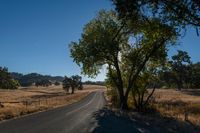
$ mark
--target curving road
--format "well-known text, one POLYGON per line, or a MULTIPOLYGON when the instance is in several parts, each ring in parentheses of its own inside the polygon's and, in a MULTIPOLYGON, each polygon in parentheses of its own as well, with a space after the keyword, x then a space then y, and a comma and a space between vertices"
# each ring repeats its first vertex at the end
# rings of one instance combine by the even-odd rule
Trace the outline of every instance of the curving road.
POLYGON ((92 132, 97 125, 96 124, 95 119, 93 116, 94 113, 99 110, 104 106, 105 102, 104 96, 102 91, 91 92, 87 97, 76 103, 70 105, 39 113, 7 121, 0 123, 0 133, 87 133, 92 132))

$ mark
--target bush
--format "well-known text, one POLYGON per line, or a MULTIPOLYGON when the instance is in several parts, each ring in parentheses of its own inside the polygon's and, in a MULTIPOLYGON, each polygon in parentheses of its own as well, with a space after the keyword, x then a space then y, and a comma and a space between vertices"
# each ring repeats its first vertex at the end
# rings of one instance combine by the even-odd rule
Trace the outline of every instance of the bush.
POLYGON ((119 105, 119 100, 117 92, 115 88, 109 87, 107 94, 110 98, 111 102, 114 107, 118 107, 119 105))
POLYGON ((54 85, 59 86, 60 84, 61 83, 56 81, 54 84, 54 85))
POLYGON ((36 86, 43 86, 47 87, 53 84, 48 80, 42 80, 35 83, 36 86))
POLYGON ((1 67, 0 68, 0 88, 3 89, 17 89, 20 85, 18 81, 13 79, 8 71, 8 69, 4 67, 5 68, 1 67))

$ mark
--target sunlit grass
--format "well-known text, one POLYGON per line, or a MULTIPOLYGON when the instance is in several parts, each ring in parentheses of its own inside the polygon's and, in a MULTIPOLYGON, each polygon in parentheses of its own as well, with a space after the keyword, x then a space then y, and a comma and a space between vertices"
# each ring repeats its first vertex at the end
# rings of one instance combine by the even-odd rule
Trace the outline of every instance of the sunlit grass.
POLYGON ((1 90, 0 93, 1 96, 0 101, 3 102, 2 105, 5 106, 0 108, 0 120, 8 119, 35 112, 42 111, 49 109, 54 108, 61 106, 70 104, 80 100, 87 95, 92 91, 96 89, 101 89, 101 87, 99 86, 86 86, 88 85, 84 86, 84 90, 74 92, 76 93, 74 94, 68 94, 67 95, 65 91, 63 91, 62 86, 46 87, 38 87, 40 88, 35 87, 27 89, 17 90, 1 90), (31 102, 27 105, 28 104, 21 102, 23 101, 27 101, 31 102), (3 103, 5 102, 20 102, 18 103, 3 103))
MULTIPOLYGON (((160 89, 155 92, 155 102, 153 103, 153 107, 163 115, 166 116, 175 118, 183 121, 187 121, 190 122, 195 125, 200 125, 200 97, 184 93, 184 89, 183 91, 178 91, 170 89, 160 89)), ((199 91, 200 91, 200 90, 196 90, 199 91)), ((188 91, 190 91, 189 89, 188 91)))

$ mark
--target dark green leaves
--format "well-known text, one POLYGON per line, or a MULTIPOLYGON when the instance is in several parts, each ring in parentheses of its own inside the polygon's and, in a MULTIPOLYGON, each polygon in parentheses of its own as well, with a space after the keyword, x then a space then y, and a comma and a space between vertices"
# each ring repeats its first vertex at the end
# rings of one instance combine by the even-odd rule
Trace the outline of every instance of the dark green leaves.
POLYGON ((71 46, 71 55, 74 59, 74 60, 77 64, 82 66, 82 70, 83 74, 86 74, 92 77, 98 74, 101 67, 105 64, 112 64, 114 60, 118 55, 118 53, 120 50, 121 45, 123 45, 128 39, 125 35, 119 34, 117 38, 114 38, 116 33, 120 28, 121 24, 114 12, 112 11, 107 12, 103 10, 104 11, 100 11, 96 18, 95 18, 88 23, 84 28, 82 36, 79 42, 72 42, 70 46, 71 46))

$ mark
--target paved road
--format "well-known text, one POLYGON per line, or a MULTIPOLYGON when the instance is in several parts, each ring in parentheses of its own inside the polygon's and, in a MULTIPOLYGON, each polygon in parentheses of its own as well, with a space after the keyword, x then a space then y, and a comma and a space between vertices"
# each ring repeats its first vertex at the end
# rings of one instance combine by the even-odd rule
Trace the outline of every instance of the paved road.
POLYGON ((95 91, 97 92, 93 92, 79 102, 66 106, 48 111, 35 114, 16 119, 11 120, 0 123, 0 133, 87 133, 92 132, 95 127, 96 129, 95 119, 93 116, 94 113, 99 110, 104 106, 105 102, 102 91, 95 91))

